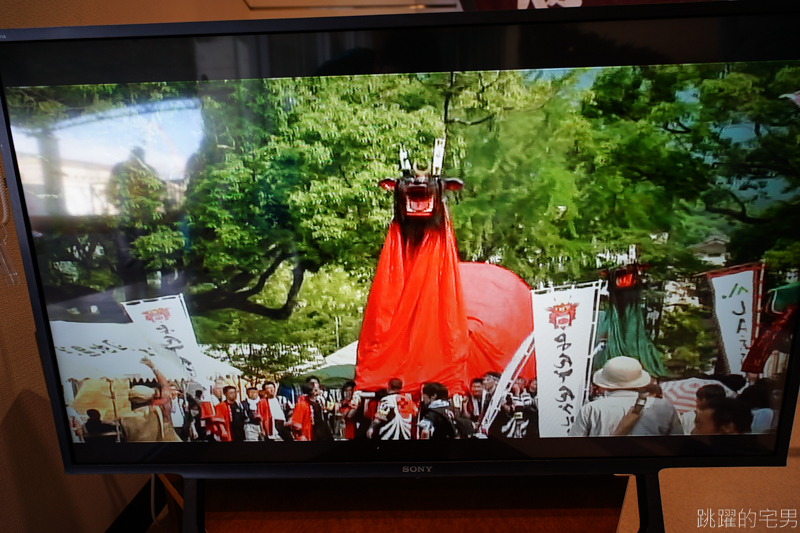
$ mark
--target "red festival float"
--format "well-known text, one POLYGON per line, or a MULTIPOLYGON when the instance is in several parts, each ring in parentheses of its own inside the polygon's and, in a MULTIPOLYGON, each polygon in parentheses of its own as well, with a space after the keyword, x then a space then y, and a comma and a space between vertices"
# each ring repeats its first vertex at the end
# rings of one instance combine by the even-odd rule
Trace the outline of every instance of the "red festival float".
MULTIPOLYGON (((533 316, 529 286, 512 272, 492 264, 459 262, 455 238, 444 200, 444 192, 461 190, 462 180, 441 177, 445 140, 437 140, 432 164, 425 168, 410 164, 406 152, 401 150, 401 177, 381 180, 380 185, 394 194, 394 215, 384 243, 366 308, 358 346, 356 380, 361 390, 377 390, 386 386, 388 380, 396 377, 403 380, 404 391, 417 395, 423 383, 434 381, 444 384, 451 393, 467 393, 470 378, 478 377, 489 371, 502 372, 520 345, 533 330, 533 316)), ((520 375, 527 378, 535 377, 535 361, 531 357, 520 375)))

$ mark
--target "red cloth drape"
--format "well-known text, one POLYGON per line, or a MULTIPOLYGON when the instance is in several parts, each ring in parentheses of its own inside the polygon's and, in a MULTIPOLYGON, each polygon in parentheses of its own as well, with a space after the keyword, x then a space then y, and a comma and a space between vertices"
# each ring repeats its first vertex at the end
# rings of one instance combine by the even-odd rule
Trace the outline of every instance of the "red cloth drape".
MULTIPOLYGON (((389 228, 368 300, 358 345, 356 380, 360 390, 377 390, 387 386, 388 379, 397 377, 404 381, 403 391, 418 396, 422 383, 436 381, 446 385, 450 393, 467 393, 469 379, 490 371, 502 371, 533 326, 530 292, 524 282, 508 270, 482 263, 459 263, 454 235, 449 221, 443 228, 428 230, 418 247, 404 246, 399 225, 393 221, 389 228)), ((535 367, 532 361, 523 375, 535 376, 535 367)))
MULTIPOLYGON (((470 339, 470 346, 467 361, 467 378, 480 377, 489 371, 502 372, 526 337, 533 331, 533 315, 530 289, 520 278, 510 271, 494 265, 483 263, 461 263, 459 267, 465 301, 470 339)), ((536 377, 535 359, 531 357, 520 375, 528 379, 536 377)))
POLYGON ((258 401, 256 415, 261 421, 261 427, 265 435, 272 437, 272 430, 273 422, 269 405, 268 400, 269 399, 263 398, 258 401))
POLYGON ((449 222, 442 228, 428 229, 418 247, 404 246, 399 224, 392 221, 383 247, 365 311, 358 347, 356 373, 356 380, 361 390, 376 390, 387 386, 388 379, 399 377, 404 381, 403 390, 417 396, 423 382, 436 381, 446 385, 450 392, 465 392, 465 361, 468 350, 467 320, 461 288, 455 239, 449 222))
POLYGON ((212 404, 208 401, 204 401, 200 403, 201 411, 200 417, 203 419, 208 419, 214 417, 215 412, 212 404))

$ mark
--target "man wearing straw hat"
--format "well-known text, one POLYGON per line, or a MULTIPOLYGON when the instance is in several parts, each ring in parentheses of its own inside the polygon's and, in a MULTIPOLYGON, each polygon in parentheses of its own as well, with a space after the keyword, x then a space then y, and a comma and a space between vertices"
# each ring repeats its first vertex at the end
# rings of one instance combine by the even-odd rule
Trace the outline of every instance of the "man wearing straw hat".
POLYGON ((640 394, 640 390, 651 383, 651 377, 637 360, 626 356, 621 356, 610 359, 593 377, 593 383, 603 391, 604 396, 583 406, 579 412, 568 436, 613 436, 627 414, 638 419, 632 422, 632 427, 627 434, 632 436, 684 434, 677 412, 669 401, 640 394))

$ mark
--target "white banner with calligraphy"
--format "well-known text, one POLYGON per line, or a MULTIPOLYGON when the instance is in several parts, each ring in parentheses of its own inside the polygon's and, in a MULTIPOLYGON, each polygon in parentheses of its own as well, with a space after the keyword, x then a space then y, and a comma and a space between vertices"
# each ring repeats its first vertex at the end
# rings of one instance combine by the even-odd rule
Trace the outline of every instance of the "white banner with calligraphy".
POLYGON ((133 322, 151 346, 162 355, 173 359, 175 363, 183 366, 190 378, 195 379, 207 378, 218 374, 225 375, 224 370, 206 368, 216 363, 231 369, 228 374, 239 373, 223 363, 214 360, 203 353, 197 342, 189 315, 182 295, 178 294, 159 298, 124 302, 123 306, 133 322))
POLYGON ((538 389, 539 429, 540 437, 566 437, 582 404, 592 345, 596 330, 599 293, 602 282, 598 281, 587 285, 558 287, 532 292, 538 389))
POLYGON ((714 313, 718 325, 722 348, 731 372, 741 373, 742 364, 757 334, 758 322, 758 303, 760 299, 763 264, 741 266, 712 272, 707 274, 710 280, 714 297, 714 313))
POLYGON ((57 321, 51 321, 50 325, 60 374, 63 380, 75 380, 80 381, 87 378, 124 379, 155 379, 152 370, 141 362, 146 357, 152 360, 155 366, 169 379, 182 379, 189 378, 182 365, 176 364, 173 357, 166 358, 156 352, 149 344, 134 325, 113 323, 88 323, 57 321))

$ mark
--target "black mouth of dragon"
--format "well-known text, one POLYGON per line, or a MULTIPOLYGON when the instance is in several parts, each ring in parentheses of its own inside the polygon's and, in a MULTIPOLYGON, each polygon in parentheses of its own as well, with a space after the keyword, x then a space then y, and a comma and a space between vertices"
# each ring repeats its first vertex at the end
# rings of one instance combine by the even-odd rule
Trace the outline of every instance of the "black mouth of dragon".
POLYGON ((414 217, 430 217, 433 213, 435 205, 435 199, 434 195, 430 193, 427 185, 409 185, 405 191, 405 201, 406 215, 414 217))

